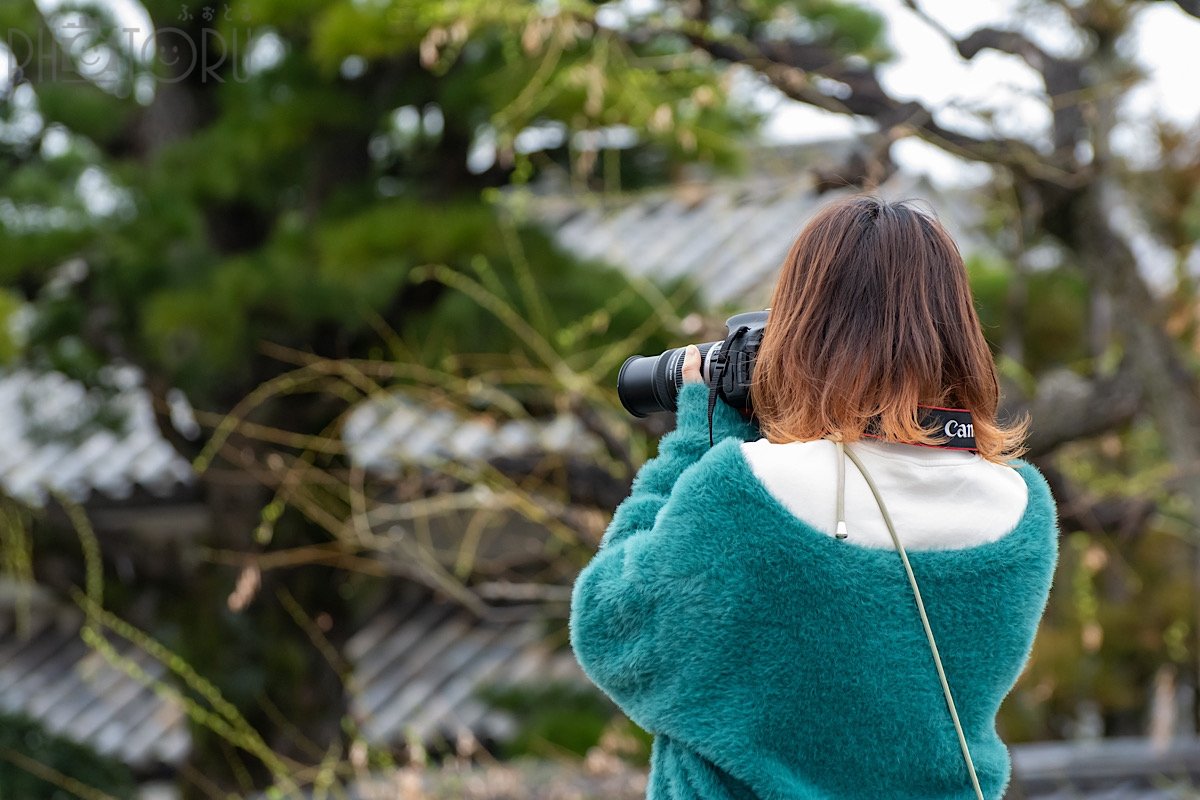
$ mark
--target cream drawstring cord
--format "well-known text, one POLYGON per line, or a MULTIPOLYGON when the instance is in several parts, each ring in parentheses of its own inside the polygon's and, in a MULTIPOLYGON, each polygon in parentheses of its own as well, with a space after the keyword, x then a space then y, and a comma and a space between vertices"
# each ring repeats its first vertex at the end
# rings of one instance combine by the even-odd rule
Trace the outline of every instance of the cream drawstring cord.
POLYGON ((836 535, 838 539, 845 539, 847 535, 844 510, 845 460, 847 456, 853 461, 865 480, 875 499, 901 560, 912 590, 948 708, 957 734, 960 746, 977 800, 985 800, 944 670, 941 659, 917 583, 905 550, 896 532, 895 527, 876 485, 858 456, 840 440, 835 440, 838 457, 837 505, 836 535))
POLYGON ((847 538, 848 533, 845 520, 844 501, 845 479, 845 447, 841 439, 834 440, 838 456, 837 483, 836 508, 836 538, 841 539, 847 538))

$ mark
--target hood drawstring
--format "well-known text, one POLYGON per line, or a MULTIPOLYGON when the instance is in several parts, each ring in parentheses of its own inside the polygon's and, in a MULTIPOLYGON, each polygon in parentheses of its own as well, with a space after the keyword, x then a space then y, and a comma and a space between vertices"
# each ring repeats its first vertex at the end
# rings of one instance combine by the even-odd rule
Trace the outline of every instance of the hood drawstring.
POLYGON ((845 539, 848 535, 847 525, 845 519, 845 491, 846 455, 844 442, 840 438, 835 441, 838 459, 836 503, 836 527, 835 534, 837 539, 845 539))

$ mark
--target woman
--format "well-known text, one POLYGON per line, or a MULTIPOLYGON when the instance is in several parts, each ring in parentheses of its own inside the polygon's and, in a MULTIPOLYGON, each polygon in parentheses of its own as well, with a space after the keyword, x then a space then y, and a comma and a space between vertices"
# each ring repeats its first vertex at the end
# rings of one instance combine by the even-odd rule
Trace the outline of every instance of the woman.
POLYGON ((1011 776, 1010 758, 994 727, 997 709, 1025 665, 1046 602, 1057 555, 1056 508, 1036 468, 1016 458, 1025 426, 999 423, 997 373, 975 312, 963 262, 953 241, 935 220, 905 204, 855 196, 823 208, 801 232, 782 266, 751 385, 752 421, 720 402, 714 411, 715 447, 708 446, 707 389, 700 377, 698 350, 688 349, 675 429, 662 439, 658 456, 645 464, 572 592, 571 644, 584 671, 638 724, 654 735, 648 798, 735 800, 1001 798, 1011 776), (972 414, 975 451, 946 450, 941 432, 922 425, 920 406, 966 409, 972 414))

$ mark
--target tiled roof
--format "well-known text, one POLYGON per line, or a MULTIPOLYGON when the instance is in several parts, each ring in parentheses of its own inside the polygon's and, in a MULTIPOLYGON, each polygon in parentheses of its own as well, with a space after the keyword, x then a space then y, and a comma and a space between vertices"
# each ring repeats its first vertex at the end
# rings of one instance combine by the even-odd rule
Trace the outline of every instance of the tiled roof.
MULTIPOLYGON (((0 480, 1 491, 34 506, 43 506, 51 494, 60 493, 77 502, 87 501, 95 492, 113 500, 126 500, 139 489, 157 497, 169 497, 196 480, 188 462, 162 437, 155 422, 149 396, 133 382, 109 400, 116 426, 93 420, 96 398, 81 384, 61 374, 14 371, 0 377, 0 480)), ((587 453, 600 446, 576 418, 563 414, 550 419, 515 419, 497 423, 483 415, 469 415, 428 407, 400 393, 364 402, 349 415, 342 437, 357 464, 378 475, 390 475, 403 464, 429 465, 443 459, 482 460, 533 453, 587 453)))
POLYGON ((156 425, 148 395, 134 384, 127 385, 109 401, 119 420, 115 429, 94 421, 97 397, 78 382, 58 373, 36 373, 22 370, 0 374, 0 470, 0 488, 9 495, 35 506, 43 505, 51 492, 61 493, 75 501, 85 501, 95 492, 116 500, 128 498, 139 488, 157 496, 168 496, 194 480, 190 465, 165 441, 156 425))
POLYGON ((504 739, 514 733, 511 719, 505 714, 489 710, 475 695, 480 686, 554 680, 585 681, 570 651, 548 647, 544 622, 538 613, 509 614, 506 621, 483 621, 454 603, 434 603, 422 592, 409 592, 407 599, 381 613, 350 639, 345 650, 361 689, 352 696, 351 711, 369 742, 395 742, 411 736, 426 742, 440 737, 452 742, 465 730, 482 739, 504 739))
POLYGON ((431 465, 446 459, 462 461, 487 461, 504 456, 515 456, 533 453, 561 453, 586 454, 601 446, 576 417, 562 414, 550 419, 513 419, 498 423, 483 415, 471 415, 442 408, 434 409, 398 392, 384 397, 363 402, 350 413, 343 428, 342 437, 353 460, 360 466, 377 475, 390 475, 402 464, 431 465))
MULTIPOLYGON (((550 648, 540 616, 533 609, 507 608, 504 621, 483 621, 454 603, 435 601, 417 585, 408 583, 395 603, 386 607, 349 640, 344 651, 353 668, 349 708, 368 741, 380 745, 401 743, 413 737, 431 743, 440 737, 453 743, 464 730, 481 740, 504 739, 513 733, 514 722, 505 712, 489 710, 475 695, 481 687, 553 679, 584 680, 569 650, 550 648)), ((9 597, 0 601, 0 709, 33 717, 51 730, 139 768, 179 764, 191 745, 182 709, 87 647, 80 637, 81 614, 37 594, 28 608, 9 597), (18 629, 18 615, 24 607, 30 615, 27 629, 18 629)), ((115 649, 155 679, 166 678, 164 666, 129 643, 114 643, 115 649)))
MULTIPOLYGON (((27 604, 17 601, 0 608, 0 708, 9 713, 26 715, 39 721, 47 730, 93 747, 138 769, 158 764, 178 765, 191 745, 180 705, 161 697, 85 645, 80 636, 81 613, 36 596, 27 604)), ((164 677, 166 667, 130 644, 116 642, 115 650, 155 679, 164 677)))
MULTIPOLYGON (((761 175, 618 196, 556 194, 529 198, 527 205, 531 219, 548 229, 561 247, 582 257, 606 262, 636 276, 664 282, 686 274, 698 283, 707 302, 715 308, 763 308, 782 261, 798 231, 817 208, 851 190, 818 193, 812 177, 794 173, 784 177, 761 175)), ((938 190, 924 180, 897 172, 875 192, 887 200, 913 199, 927 201, 921 208, 932 209, 953 235, 964 253, 988 248, 980 232, 975 203, 963 202, 956 192, 938 190)))

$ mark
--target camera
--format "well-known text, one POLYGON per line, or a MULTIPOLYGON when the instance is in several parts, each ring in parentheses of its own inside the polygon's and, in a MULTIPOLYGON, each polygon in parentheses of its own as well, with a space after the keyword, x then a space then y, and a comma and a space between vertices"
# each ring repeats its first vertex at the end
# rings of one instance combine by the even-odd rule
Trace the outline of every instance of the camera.
MULTIPOLYGON (((729 405, 740 410, 748 408, 753 365, 760 346, 768 315, 768 309, 735 314, 726 321, 727 335, 724 341, 702 343, 697 345, 701 355, 701 375, 710 389, 715 388, 718 396, 729 405)), ((618 374, 617 387, 619 397, 626 410, 636 417, 644 417, 652 413, 677 410, 676 400, 683 381, 682 375, 685 347, 678 347, 654 356, 632 356, 625 361, 618 374)))

